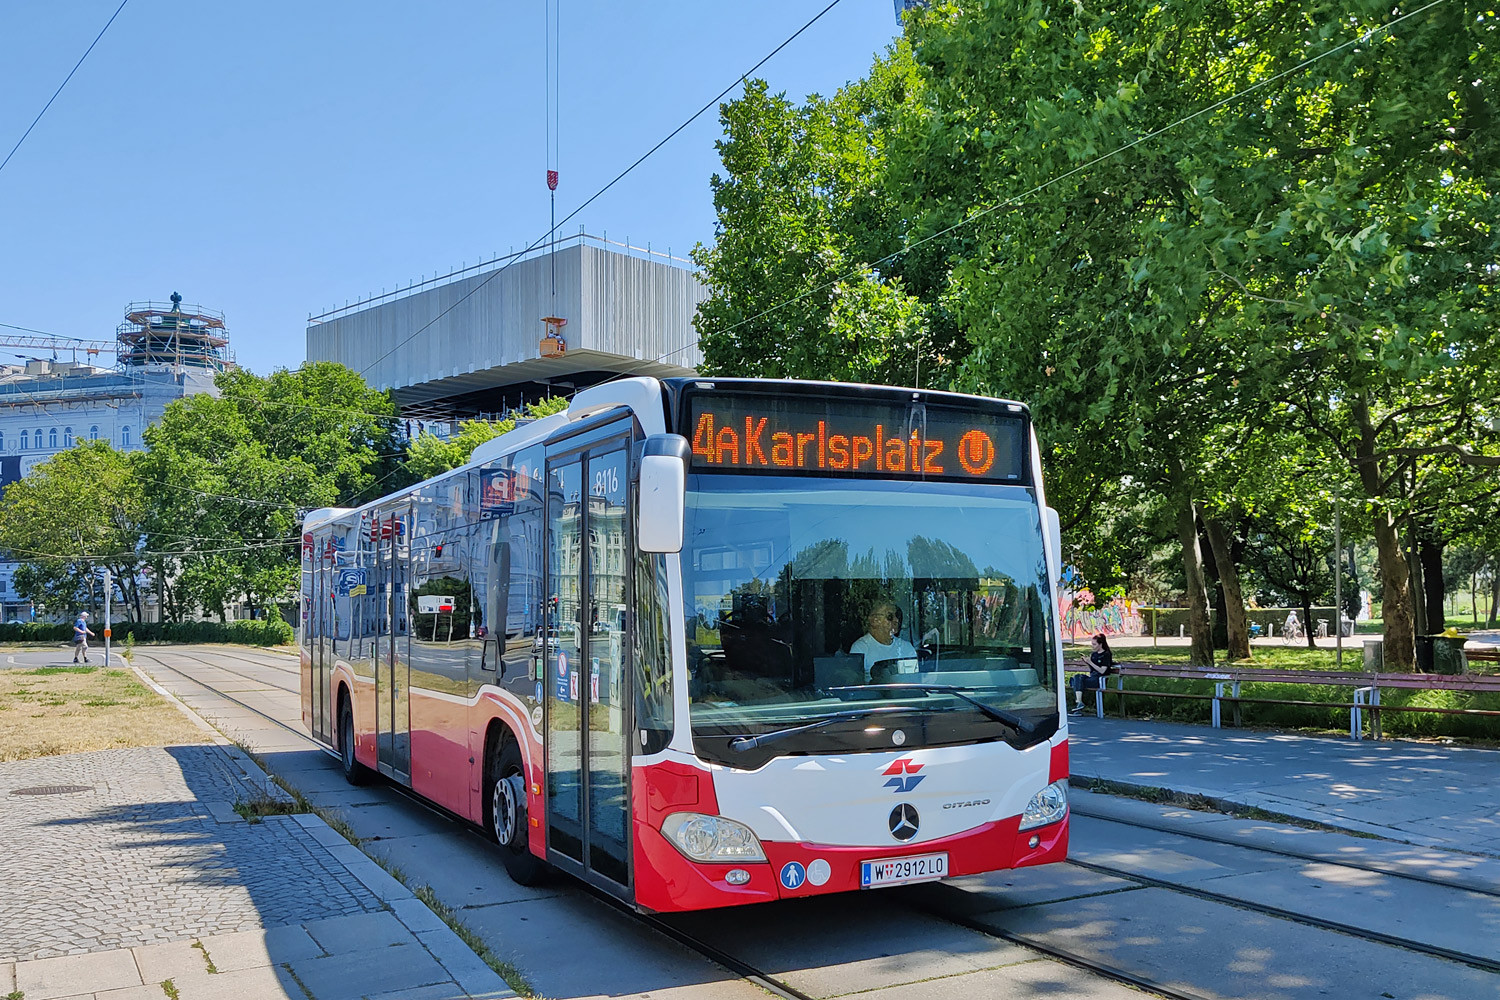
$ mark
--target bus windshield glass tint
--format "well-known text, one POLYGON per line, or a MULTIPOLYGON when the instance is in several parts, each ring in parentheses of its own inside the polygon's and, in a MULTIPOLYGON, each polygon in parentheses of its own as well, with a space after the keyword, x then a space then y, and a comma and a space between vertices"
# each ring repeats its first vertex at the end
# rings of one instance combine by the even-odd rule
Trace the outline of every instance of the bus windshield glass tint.
POLYGON ((690 394, 683 434, 691 441, 691 470, 701 472, 713 471, 962 481, 1029 485, 1026 420, 1022 414, 999 409, 949 408, 934 404, 913 404, 892 400, 697 392, 690 394))
MULTIPOLYGON (((1030 488, 863 480, 819 481, 790 477, 691 475, 683 563, 692 725, 699 755, 735 765, 746 760, 727 745, 734 737, 780 730, 854 708, 910 708, 916 723, 902 731, 907 746, 1006 738, 996 722, 952 694, 873 688, 872 684, 954 685, 987 704, 1039 724, 1056 718, 1055 667, 1052 648, 1053 601, 1048 591, 1038 503, 1030 488)), ((891 747, 867 745, 863 722, 816 729, 776 742, 777 753, 838 752, 891 747)))

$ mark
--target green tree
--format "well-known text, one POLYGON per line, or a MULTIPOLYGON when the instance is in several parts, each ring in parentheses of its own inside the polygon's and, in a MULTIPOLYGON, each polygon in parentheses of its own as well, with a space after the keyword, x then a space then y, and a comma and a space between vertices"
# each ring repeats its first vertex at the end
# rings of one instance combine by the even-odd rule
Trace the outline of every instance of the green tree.
POLYGON ((897 106, 910 99, 916 80, 908 46, 901 42, 875 64, 869 76, 826 98, 814 95, 800 108, 782 95, 770 95, 764 80, 748 81, 744 96, 720 108, 725 137, 717 144, 725 172, 711 179, 717 220, 714 246, 696 248, 693 255, 711 291, 696 317, 707 372, 908 384, 943 385, 964 345, 935 298, 943 283, 940 254, 895 255, 902 243, 902 216, 883 188, 884 148, 897 106))
POLYGON ((359 375, 335 363, 319 362, 261 377, 239 369, 217 377, 218 395, 202 394, 175 401, 145 435, 148 449, 139 466, 151 509, 144 531, 165 617, 177 620, 198 608, 225 618, 230 604, 243 597, 254 609, 281 599, 296 586, 301 513, 311 508, 362 503, 408 480, 401 462, 404 452, 394 404, 388 394, 368 389, 359 375))
POLYGON ((90 441, 57 454, 36 466, 28 475, 6 487, 0 503, 0 547, 27 564, 16 575, 17 590, 51 614, 67 614, 81 603, 93 608, 101 593, 97 570, 109 568, 118 587, 127 617, 140 621, 142 602, 138 587, 141 536, 147 516, 147 501, 136 470, 139 456, 114 450, 107 442, 90 441))
MULTIPOLYGON (((424 480, 466 464, 476 446, 515 428, 518 422, 514 417, 496 421, 474 420, 461 422, 459 433, 445 439, 424 430, 407 445, 406 470, 412 481, 424 480)), ((528 404, 524 411, 527 419, 536 419, 566 410, 568 399, 560 396, 528 404)))
POLYGON ((974 346, 962 368, 966 385, 1032 401, 1048 436, 1088 430, 1124 476, 1155 475, 1176 503, 1196 639, 1203 600, 1194 576, 1204 434, 1227 410, 1272 420, 1280 406, 1344 457, 1372 511, 1385 591, 1388 663, 1413 662, 1409 590, 1397 530, 1404 512, 1390 485, 1401 463, 1423 454, 1447 454, 1469 464, 1500 465, 1473 418, 1496 394, 1492 310, 1495 215, 1494 15, 1478 4, 1447 3, 1384 32, 1391 8, 1371 2, 1285 6, 1203 0, 1169 8, 1144 4, 1059 8, 1029 1, 942 8, 908 28, 923 84, 887 151, 888 188, 914 219, 913 236, 964 223, 945 300, 974 346))

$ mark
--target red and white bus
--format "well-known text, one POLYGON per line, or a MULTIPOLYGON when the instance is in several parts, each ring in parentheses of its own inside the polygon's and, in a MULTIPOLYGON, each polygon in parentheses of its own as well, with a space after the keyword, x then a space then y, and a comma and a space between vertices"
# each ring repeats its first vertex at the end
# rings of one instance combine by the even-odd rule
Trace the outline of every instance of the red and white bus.
POLYGON ((304 522, 302 577, 302 709, 308 731, 339 754, 351 782, 379 774, 494 834, 511 877, 525 884, 559 868, 647 911, 679 911, 899 884, 1064 860, 1067 849, 1067 732, 1055 598, 1059 547, 1056 515, 1046 506, 1029 412, 1019 403, 933 391, 795 381, 627 378, 579 392, 567 411, 526 425, 476 448, 468 465, 357 509, 315 510, 304 522))

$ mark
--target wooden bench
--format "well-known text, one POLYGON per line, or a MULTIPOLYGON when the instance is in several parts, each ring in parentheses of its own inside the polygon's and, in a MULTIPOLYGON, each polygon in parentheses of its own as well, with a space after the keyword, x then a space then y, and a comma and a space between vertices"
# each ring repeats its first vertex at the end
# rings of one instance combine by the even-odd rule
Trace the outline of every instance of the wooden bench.
MULTIPOLYGON (((1223 702, 1230 702, 1234 726, 1240 726, 1242 704, 1265 704, 1347 709, 1350 713, 1351 740, 1363 738, 1364 718, 1368 715, 1372 739, 1382 738, 1381 712, 1390 711, 1486 717, 1500 717, 1500 711, 1483 709, 1458 709, 1424 706, 1381 706, 1380 689, 1385 688, 1500 693, 1500 675, 1464 674, 1460 675, 1279 669, 1273 668, 1211 668, 1131 662, 1123 662, 1116 665, 1114 689, 1103 686, 1095 691, 1095 715, 1104 718, 1104 692, 1109 689, 1120 699, 1122 718, 1126 713, 1126 697, 1175 698, 1211 701, 1211 726, 1221 727, 1223 702), (1241 684, 1269 682, 1353 688, 1353 700, 1337 702, 1241 697, 1241 684), (1124 680, 1128 676, 1205 681, 1215 683, 1214 695, 1125 689, 1124 680)), ((1065 666, 1087 671, 1087 661, 1065 661, 1065 666)), ((1480 659, 1497 658, 1493 649, 1480 659)))

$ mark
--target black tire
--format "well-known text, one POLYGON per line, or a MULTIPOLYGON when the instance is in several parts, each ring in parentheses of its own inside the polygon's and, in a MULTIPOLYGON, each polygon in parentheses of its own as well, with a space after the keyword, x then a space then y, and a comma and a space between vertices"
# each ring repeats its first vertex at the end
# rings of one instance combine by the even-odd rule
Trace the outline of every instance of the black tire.
POLYGON ((356 759, 354 746, 355 734, 352 708, 347 697, 341 697, 337 734, 341 766, 344 776, 349 783, 356 786, 366 784, 372 776, 370 770, 356 759))
POLYGON ((516 883, 523 886, 532 886, 545 882, 551 871, 551 866, 531 853, 528 845, 529 832, 525 809, 525 773, 519 745, 506 733, 500 740, 497 748, 491 748, 492 757, 486 789, 486 809, 489 831, 497 843, 508 875, 516 883))

